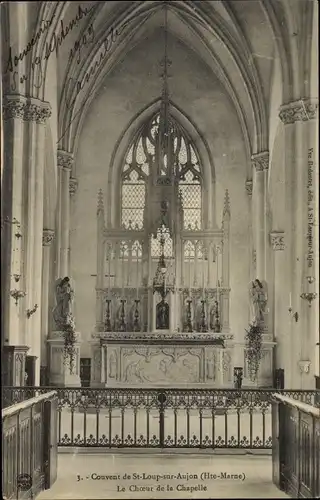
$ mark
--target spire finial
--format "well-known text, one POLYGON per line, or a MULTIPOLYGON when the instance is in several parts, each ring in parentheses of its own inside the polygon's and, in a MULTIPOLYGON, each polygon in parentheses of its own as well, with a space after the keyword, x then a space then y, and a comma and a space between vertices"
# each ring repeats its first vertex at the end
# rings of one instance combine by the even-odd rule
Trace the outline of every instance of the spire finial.
POLYGON ((230 201, 228 189, 226 189, 225 192, 224 205, 223 216, 228 215, 230 215, 230 201))
POLYGON ((104 213, 104 209, 103 194, 102 189, 99 189, 98 194, 97 212, 98 214, 102 212, 103 213, 104 213))

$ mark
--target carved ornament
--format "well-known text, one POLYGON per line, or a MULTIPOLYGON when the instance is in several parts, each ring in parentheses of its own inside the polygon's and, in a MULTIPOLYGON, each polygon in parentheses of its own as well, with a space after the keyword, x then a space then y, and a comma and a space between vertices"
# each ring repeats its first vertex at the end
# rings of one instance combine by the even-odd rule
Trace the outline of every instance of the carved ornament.
POLYGON ((54 230, 50 229, 43 229, 43 233, 42 242, 43 246, 50 246, 54 238, 55 233, 54 230))
POLYGON ((147 340, 164 341, 193 341, 197 342, 202 341, 212 341, 220 339, 225 340, 232 340, 234 335, 218 334, 190 333, 185 333, 181 334, 177 333, 139 333, 107 332, 94 332, 91 337, 109 341, 107 340, 117 341, 121 342, 125 340, 133 340, 139 342, 147 340))
POLYGON ((285 246, 284 237, 284 232, 274 232, 270 233, 270 239, 273 250, 277 251, 280 250, 284 250, 285 246))
POLYGON ((70 153, 62 150, 58 150, 57 155, 57 162, 58 166, 67 170, 71 170, 72 169, 73 161, 73 155, 70 153))
POLYGON ((33 121, 40 124, 44 124, 51 115, 51 107, 50 103, 33 98, 27 98, 23 96, 19 95, 9 95, 4 97, 3 108, 3 116, 5 121, 14 118, 20 119, 24 121, 33 121))
POLYGON ((318 113, 318 99, 302 99, 284 105, 280 107, 279 117, 284 124, 292 124, 298 121, 307 121, 316 118, 318 113))
POLYGON ((71 196, 75 194, 77 190, 78 184, 78 180, 76 178, 72 177, 71 177, 69 181, 69 192, 71 196))
POLYGON ((247 194, 250 196, 252 196, 253 182, 252 180, 247 180, 245 184, 247 194))
POLYGON ((309 373, 311 362, 312 361, 306 360, 300 360, 298 364, 299 364, 300 372, 303 373, 309 373))
POLYGON ((269 169, 269 152, 267 151, 263 151, 265 152, 258 153, 254 155, 251 157, 252 163, 257 172, 261 172, 269 169))

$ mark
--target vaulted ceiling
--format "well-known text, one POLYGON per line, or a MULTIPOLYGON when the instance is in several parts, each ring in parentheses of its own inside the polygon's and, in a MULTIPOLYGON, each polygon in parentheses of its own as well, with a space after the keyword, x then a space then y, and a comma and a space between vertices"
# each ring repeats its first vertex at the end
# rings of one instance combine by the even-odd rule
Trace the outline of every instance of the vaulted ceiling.
MULTIPOLYGON (((54 34, 60 34, 63 26, 65 36, 62 43, 50 47, 57 57, 57 78, 56 82, 60 133, 66 129, 66 123, 71 123, 61 139, 61 144, 67 149, 72 148, 73 139, 78 132, 87 109, 109 74, 136 45, 148 43, 148 39, 164 24, 164 3, 168 8, 168 32, 186 46, 200 59, 220 82, 234 104, 245 138, 252 149, 260 152, 268 147, 268 124, 270 109, 271 89, 275 71, 281 71, 277 81, 281 88, 282 103, 308 95, 309 82, 302 75, 310 75, 311 58, 306 57, 311 46, 313 2, 297 0, 245 0, 201 1, 151 1, 37 2, 32 7, 32 23, 53 19, 46 36, 41 38, 34 48, 36 54, 40 55, 49 50, 54 34), (78 18, 77 30, 72 22, 78 18)), ((42 86, 35 96, 46 100, 46 86, 42 86)), ((35 67, 34 82, 39 77, 35 67)))

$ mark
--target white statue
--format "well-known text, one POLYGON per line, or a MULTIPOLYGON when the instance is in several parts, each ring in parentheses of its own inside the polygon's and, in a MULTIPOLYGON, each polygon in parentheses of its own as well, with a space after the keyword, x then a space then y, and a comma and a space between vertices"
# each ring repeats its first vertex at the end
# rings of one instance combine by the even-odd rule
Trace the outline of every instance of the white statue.
POLYGON ((252 323, 255 325, 262 324, 264 321, 264 316, 266 312, 267 299, 267 295, 266 284, 263 284, 259 279, 255 279, 252 283, 251 281, 249 290, 250 298, 252 313, 252 323))
POLYGON ((56 326, 59 330, 63 330, 65 326, 74 326, 74 320, 72 312, 72 303, 74 296, 74 291, 71 286, 70 280, 69 276, 64 278, 60 278, 56 281, 55 285, 56 305, 53 311, 53 316, 56 326))

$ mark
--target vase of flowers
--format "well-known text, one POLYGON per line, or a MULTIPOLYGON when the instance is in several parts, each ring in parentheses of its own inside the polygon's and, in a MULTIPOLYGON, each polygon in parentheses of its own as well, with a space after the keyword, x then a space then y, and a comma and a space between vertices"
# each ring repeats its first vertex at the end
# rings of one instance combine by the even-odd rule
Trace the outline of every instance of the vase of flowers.
POLYGON ((246 342, 246 348, 245 352, 248 365, 249 374, 251 381, 256 382, 258 374, 261 360, 262 356, 262 341, 263 327, 258 324, 250 324, 248 330, 246 330, 246 334, 245 338, 246 342))

